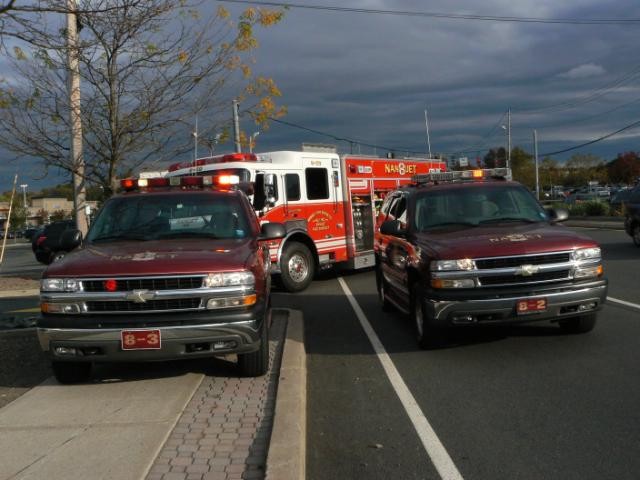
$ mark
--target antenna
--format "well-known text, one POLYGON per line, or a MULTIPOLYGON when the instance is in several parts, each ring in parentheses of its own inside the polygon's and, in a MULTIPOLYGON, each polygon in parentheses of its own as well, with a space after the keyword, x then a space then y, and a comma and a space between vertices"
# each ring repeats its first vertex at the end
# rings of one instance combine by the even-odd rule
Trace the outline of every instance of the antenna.
POLYGON ((426 107, 424 111, 425 117, 426 131, 426 135, 428 150, 428 157, 431 158, 431 149, 429 131, 428 113, 426 107))

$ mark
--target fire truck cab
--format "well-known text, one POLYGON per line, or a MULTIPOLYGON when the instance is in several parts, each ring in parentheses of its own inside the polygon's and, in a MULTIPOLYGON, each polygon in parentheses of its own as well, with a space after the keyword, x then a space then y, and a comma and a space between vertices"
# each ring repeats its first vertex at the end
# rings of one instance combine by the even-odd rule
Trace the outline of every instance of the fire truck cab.
POLYGON ((199 159, 195 161, 170 165, 167 176, 210 174, 214 171, 237 175, 244 181, 253 182, 255 187, 251 201, 261 223, 282 222, 286 229, 286 237, 270 242, 272 273, 278 274, 285 289, 291 292, 301 291, 308 287, 317 270, 339 264, 347 268, 356 269, 374 266, 373 240, 377 211, 387 192, 409 182, 413 175, 445 170, 445 164, 442 160, 420 159, 393 159, 354 155, 342 155, 326 149, 305 148, 301 151, 278 151, 255 154, 237 153, 199 159))

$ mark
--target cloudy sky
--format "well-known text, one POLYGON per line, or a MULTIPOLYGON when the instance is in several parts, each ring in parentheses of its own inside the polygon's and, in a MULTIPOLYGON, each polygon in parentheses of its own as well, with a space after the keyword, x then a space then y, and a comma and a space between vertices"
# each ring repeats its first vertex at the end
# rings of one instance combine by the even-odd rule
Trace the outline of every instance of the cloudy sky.
MULTIPOLYGON (((343 151, 385 154, 387 150, 427 152, 424 110, 428 110, 432 152, 473 158, 484 155, 489 148, 506 145, 506 110, 512 109, 512 144, 533 152, 532 131, 537 129, 540 154, 556 152, 598 139, 640 120, 640 3, 636 0, 412 0, 296 0, 298 5, 399 12, 404 14, 354 12, 290 7, 280 25, 259 32, 260 47, 254 72, 274 78, 283 93, 281 101, 289 109, 282 121, 360 143, 353 144, 284 124, 275 124, 257 137, 257 150, 297 149, 302 142, 334 143, 343 151), (507 22, 429 17, 423 13, 480 16, 571 20, 558 23, 507 22), (628 23, 585 25, 575 21, 621 19, 628 23)), ((640 125, 583 148, 553 156, 561 161, 576 153, 593 153, 610 161, 619 151, 640 150, 640 125)), ((56 184, 53 173, 44 180, 29 179, 29 172, 22 172, 33 186, 56 184)), ((9 170, 2 164, 0 192, 10 188, 9 170)), ((222 1, 226 7, 236 12, 247 6, 222 1)), ((247 121, 242 128, 252 130, 247 121)))

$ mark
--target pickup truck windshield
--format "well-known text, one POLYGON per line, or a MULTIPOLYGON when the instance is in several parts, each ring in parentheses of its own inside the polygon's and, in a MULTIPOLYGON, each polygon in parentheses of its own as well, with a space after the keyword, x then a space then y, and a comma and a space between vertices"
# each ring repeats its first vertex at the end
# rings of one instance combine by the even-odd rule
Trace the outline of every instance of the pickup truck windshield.
POLYGON ((519 186, 507 186, 501 183, 498 188, 495 184, 487 184, 471 188, 455 188, 439 190, 425 191, 416 198, 415 219, 415 231, 424 231, 456 225, 475 225, 523 222, 527 223, 547 221, 548 217, 544 210, 529 191, 519 186))
POLYGON ((134 240, 138 241, 185 237, 191 238, 196 237, 225 239, 236 238, 244 238, 250 234, 246 215, 238 199, 233 196, 204 194, 184 194, 142 195, 116 197, 108 201, 92 226, 87 236, 87 241, 97 243, 123 240, 134 240))

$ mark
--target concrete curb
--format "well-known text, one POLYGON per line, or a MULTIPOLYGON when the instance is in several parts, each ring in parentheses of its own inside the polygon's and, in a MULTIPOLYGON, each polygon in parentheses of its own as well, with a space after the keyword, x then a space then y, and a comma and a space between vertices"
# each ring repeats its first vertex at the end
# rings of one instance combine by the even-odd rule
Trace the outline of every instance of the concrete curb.
POLYGON ((23 290, 14 290, 4 291, 0 292, 0 298, 13 298, 24 297, 39 296, 39 289, 25 289, 23 290))
POLYGON ((306 475, 306 355, 304 343, 304 332, 303 317, 300 311, 285 309, 289 313, 286 337, 280 371, 273 426, 268 454, 265 480, 303 480, 306 475))

